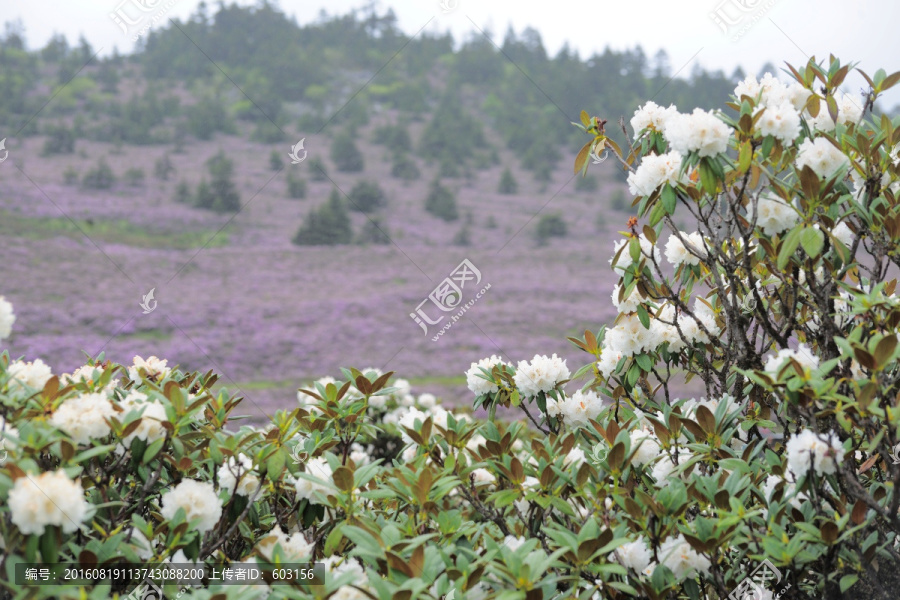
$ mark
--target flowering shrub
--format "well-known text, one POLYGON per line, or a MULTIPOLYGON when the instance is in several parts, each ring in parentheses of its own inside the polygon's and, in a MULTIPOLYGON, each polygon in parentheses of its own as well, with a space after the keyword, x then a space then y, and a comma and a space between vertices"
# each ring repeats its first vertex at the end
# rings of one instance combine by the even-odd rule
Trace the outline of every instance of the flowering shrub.
MULTIPOLYGON (((129 592, 125 581, 24 589, 11 583, 15 564, 65 562, 89 566, 120 561, 162 563, 323 562, 325 585, 164 586, 167 596, 206 598, 434 599, 443 597, 511 600, 629 598, 894 598, 900 571, 900 482, 897 341, 900 310, 891 269, 899 264, 899 132, 890 118, 865 118, 870 102, 900 78, 876 72, 866 100, 837 92, 850 69, 833 60, 827 68, 810 61, 788 86, 769 76, 743 80, 730 104, 733 116, 696 110, 686 115, 648 103, 634 114, 634 146, 626 154, 605 134, 604 121, 582 114, 582 127, 594 136, 577 158, 576 171, 588 166, 589 155, 609 148, 627 170, 638 213, 614 247, 610 267, 620 276, 610 298, 620 314, 613 325, 571 340, 591 358, 573 373, 555 354, 517 362, 496 355, 473 362, 465 377, 476 407, 489 411, 486 421, 444 408, 431 394, 414 395, 408 382, 376 369, 349 369, 298 390, 298 406, 275 413, 267 427, 238 426, 237 398, 215 387, 215 374, 184 372, 153 356, 122 366, 97 357, 73 373, 54 374, 48 365, 0 356, 0 427, 5 455, 0 471, 0 528, 4 549, 0 579, 6 594, 40 598, 108 598, 129 592), (679 380, 701 380, 706 394, 700 400, 676 396, 679 380), (521 422, 497 419, 498 406, 522 411, 521 422), (675 213, 689 215, 696 231, 680 231, 675 213), (767 565, 768 579, 754 580, 757 566, 767 565)), ((0 297, 0 337, 14 328, 14 309, 0 297)))

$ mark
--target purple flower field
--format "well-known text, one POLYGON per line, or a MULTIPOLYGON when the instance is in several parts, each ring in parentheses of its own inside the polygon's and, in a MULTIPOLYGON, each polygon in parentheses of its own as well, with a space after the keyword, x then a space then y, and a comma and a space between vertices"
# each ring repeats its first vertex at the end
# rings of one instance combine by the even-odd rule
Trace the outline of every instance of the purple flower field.
MULTIPOLYGON (((164 183, 151 177, 139 188, 120 181, 109 191, 88 191, 62 182, 67 166, 83 172, 104 155, 118 176, 131 167, 147 168, 170 147, 123 147, 80 140, 75 155, 40 157, 41 137, 26 139, 0 168, 3 219, 15 218, 21 226, 0 230, 5 262, 2 292, 14 305, 18 317, 8 345, 12 357, 41 358, 59 372, 84 364, 82 351, 129 364, 133 355, 156 355, 189 370, 216 370, 224 384, 246 396, 244 412, 255 417, 295 402, 297 384, 351 366, 393 370, 412 381, 415 390, 435 393, 451 404, 469 403, 464 374, 470 363, 493 353, 513 362, 555 352, 575 371, 587 358, 564 338, 611 322, 616 315, 609 298, 615 281, 607 261, 629 215, 611 210, 606 199, 614 186, 612 161, 592 168, 601 181, 598 192, 576 192, 571 167, 574 155, 565 157, 544 189, 527 172, 513 169, 520 183, 516 196, 496 193, 503 165, 476 172, 473 179, 443 179, 456 193, 461 215, 472 212, 472 246, 459 248, 450 242, 465 218, 449 224, 426 213, 422 204, 436 166, 422 163, 423 177, 410 185, 390 177, 390 156, 369 152, 364 173, 350 175, 329 169, 329 175, 346 194, 359 178, 376 179, 389 197, 382 218, 394 245, 299 247, 289 242, 305 214, 328 197, 333 183, 311 181, 308 164, 290 165, 277 174, 268 167, 268 154, 275 146, 251 143, 243 136, 220 136, 209 142, 188 144, 184 153, 170 155, 177 172, 164 183), (409 315, 464 258, 479 268, 487 293, 437 341, 431 340, 445 321, 424 333, 409 315), (175 184, 184 178, 194 186, 205 172, 204 162, 222 147, 233 161, 243 209, 232 218, 177 204, 173 199, 175 184), (538 213, 562 213, 570 233, 538 248, 533 237, 538 213), (309 181, 306 200, 287 198, 285 176, 292 167, 309 181), (145 315, 138 303, 154 287, 157 309, 145 315), (56 231, 52 225, 72 218, 85 233, 56 231), (190 233, 193 247, 173 249, 168 241, 190 233), (142 235, 113 235, 124 221, 142 235), (604 215, 606 225, 597 227, 598 213, 604 215), (492 215, 498 227, 484 225, 492 215)), ((310 157, 318 153, 328 160, 326 136, 306 140, 310 157)), ((354 231, 361 229, 366 217, 353 212, 354 231)), ((500 154, 503 164, 518 166, 513 154, 500 154)), ((474 296, 476 288, 464 289, 464 303, 474 296)))

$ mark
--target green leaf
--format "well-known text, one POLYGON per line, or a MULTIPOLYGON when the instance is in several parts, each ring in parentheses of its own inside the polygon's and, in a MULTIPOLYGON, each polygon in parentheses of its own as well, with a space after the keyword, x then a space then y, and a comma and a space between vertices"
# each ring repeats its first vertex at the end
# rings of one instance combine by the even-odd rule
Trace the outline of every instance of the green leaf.
POLYGON ((156 440, 149 445, 146 450, 144 454, 141 462, 144 464, 149 464, 159 453, 163 447, 166 441, 166 438, 162 438, 156 440))
POLYGON ((647 311, 642 304, 637 306, 637 312, 639 319, 641 323, 645 329, 650 329, 650 322, 649 315, 647 311))
POLYGON ((641 251, 640 240, 636 237, 632 237, 629 243, 629 254, 631 258, 634 263, 638 263, 640 261, 641 251))
POLYGON ((801 228, 793 228, 788 234, 782 243, 777 260, 777 268, 782 271, 796 251, 800 243, 801 228))
POLYGON ((52 526, 46 528, 40 539, 40 546, 41 556, 44 563, 56 563, 58 558, 57 531, 57 527, 52 526))
POLYGON ((824 235, 820 230, 813 227, 808 227, 803 229, 800 238, 800 243, 804 250, 810 258, 815 258, 819 256, 824 244, 824 235))
POLYGON ((267 477, 274 482, 280 480, 285 464, 285 456, 282 450, 278 449, 274 453, 270 455, 266 462, 267 477))
POLYGON ((662 189, 661 195, 662 205, 667 215, 671 215, 675 213, 677 197, 675 190, 669 184, 665 184, 662 189))
POLYGON ((353 474, 347 467, 342 466, 334 471, 332 478, 337 488, 343 491, 348 492, 352 490, 354 486, 353 483, 353 474))
POLYGON ((858 581, 859 577, 854 574, 850 574, 842 577, 840 581, 840 589, 841 593, 843 593, 858 581))

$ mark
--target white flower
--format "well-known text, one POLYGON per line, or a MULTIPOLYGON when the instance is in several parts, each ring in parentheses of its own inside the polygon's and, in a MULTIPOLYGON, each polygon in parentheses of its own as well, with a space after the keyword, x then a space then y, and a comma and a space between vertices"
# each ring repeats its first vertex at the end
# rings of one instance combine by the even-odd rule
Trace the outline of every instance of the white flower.
POLYGON ((285 562, 302 562, 311 559, 314 548, 313 544, 306 541, 302 533, 298 532, 288 536, 279 526, 271 530, 265 537, 261 538, 257 544, 256 549, 258 552, 262 553, 265 558, 269 559, 273 558, 276 545, 281 548, 281 555, 285 560, 285 562))
POLYGON ((480 369, 482 368, 490 372, 494 366, 499 366, 502 368, 505 364, 500 357, 494 355, 472 363, 470 368, 466 373, 467 386, 476 396, 480 396, 484 394, 499 392, 499 386, 495 383, 483 379, 483 374, 480 369))
POLYGON ((677 109, 673 104, 667 108, 663 108, 657 105, 653 101, 648 101, 645 105, 637 109, 630 121, 631 126, 634 131, 634 139, 640 138, 644 130, 647 129, 658 132, 664 131, 666 123, 671 116, 678 114, 677 109))
POLYGON ((600 395, 593 391, 589 390, 585 392, 579 390, 570 396, 565 397, 557 403, 557 408, 559 413, 563 418, 565 424, 570 427, 583 426, 588 425, 590 419, 595 419, 603 409, 603 401, 600 395))
POLYGON ((14 313, 12 304, 6 300, 4 296, 0 296, 0 340, 4 339, 9 337, 11 333, 13 324, 15 323, 16 318, 14 313))
POLYGON ((788 99, 797 111, 803 111, 808 99, 813 93, 798 82, 794 82, 789 86, 787 91, 788 99))
POLYGON ((684 238, 692 248, 690 252, 678 237, 674 234, 669 237, 665 251, 666 257, 670 264, 677 267, 682 264, 695 265, 699 264, 701 259, 696 254, 702 256, 706 255, 703 237, 699 232, 688 233, 684 232, 679 232, 682 238, 684 238))
POLYGON ((630 193, 636 196, 649 196, 659 187, 666 183, 674 187, 680 182, 686 182, 686 176, 679 177, 682 161, 682 154, 673 151, 660 155, 650 154, 643 157, 641 163, 636 170, 628 175, 627 181, 630 193))
POLYGON ((42 390, 47 382, 53 376, 50 367, 44 363, 41 359, 37 359, 32 362, 25 362, 20 360, 10 363, 7 369, 7 373, 10 377, 9 384, 10 392, 19 389, 25 389, 25 386, 38 390, 42 390))
POLYGON ((779 197, 771 193, 768 193, 758 198, 757 207, 757 226, 762 229, 766 235, 771 236, 778 234, 794 226, 799 221, 799 214, 794 208, 785 202, 779 197))
POLYGON ((564 359, 559 359, 555 353, 549 358, 544 355, 535 355, 532 362, 520 361, 514 376, 514 382, 523 398, 530 398, 536 396, 541 392, 548 392, 554 389, 560 382, 569 378, 570 374, 564 359))
POLYGON ((408 463, 413 461, 416 457, 418 449, 418 446, 412 445, 403 450, 401 454, 401 458, 404 463, 408 463))
MULTIPOLYGON (((658 329, 646 329, 636 314, 629 314, 620 316, 619 322, 611 329, 607 331, 604 342, 607 347, 621 353, 625 356, 632 356, 657 347, 661 342, 658 336, 658 329)), ((601 362, 603 359, 603 354, 601 354, 601 362)))
MULTIPOLYGON (((614 243, 613 257, 608 260, 612 268, 622 274, 633 262, 628 247, 624 247, 630 242, 627 238, 614 243), (618 255, 618 259, 613 262, 620 249, 623 251, 618 255)), ((657 263, 662 258, 658 248, 646 238, 645 234, 641 234, 638 239, 641 249, 641 256, 648 258, 652 256, 657 263)))
POLYGON ((736 86, 734 93, 738 100, 743 96, 747 96, 755 100, 760 96, 759 100, 760 106, 771 106, 780 104, 790 99, 790 93, 788 87, 770 73, 766 73, 760 81, 757 81, 755 77, 751 75, 748 76, 736 86))
POLYGON ((844 450, 839 438, 833 433, 817 434, 811 430, 805 429, 788 441, 785 447, 788 457, 788 464, 791 471, 799 477, 806 474, 812 467, 818 475, 835 473, 837 463, 843 460, 844 450))
POLYGON ((525 537, 519 537, 508 535, 503 540, 502 544, 514 552, 526 542, 525 537))
POLYGON ((865 102, 860 95, 852 93, 844 93, 838 103, 838 122, 845 125, 858 124, 861 120, 863 116, 863 109, 865 102))
POLYGON ((139 529, 132 529, 131 532, 130 545, 134 546, 137 556, 142 560, 148 561, 150 559, 154 556, 153 546, 144 534, 139 529))
POLYGON ((821 178, 829 178, 849 164, 849 159, 825 138, 819 137, 814 141, 806 140, 800 145, 796 163, 797 169, 801 171, 804 166, 808 166, 821 178))
POLYGON ((716 156, 726 151, 731 132, 731 128, 712 113, 697 108, 690 114, 675 114, 667 122, 664 134, 670 144, 670 148, 683 156, 695 150, 700 157, 716 156))
POLYGON ((788 481, 782 477, 775 475, 770 475, 767 478, 762 490, 767 503, 771 503, 775 489, 779 483, 784 482, 784 492, 782 498, 789 501, 791 505, 796 508, 800 509, 804 501, 808 500, 808 496, 803 492, 798 493, 796 489, 796 484, 788 481))
POLYGON ((475 486, 482 485, 493 484, 495 481, 495 477, 487 469, 483 468, 477 468, 470 473, 470 475, 474 481, 475 486))
POLYGON ((65 533, 71 533, 79 529, 81 523, 87 516, 89 505, 79 481, 70 479, 63 470, 45 472, 38 475, 27 475, 17 478, 12 488, 9 492, 7 504, 10 510, 12 523, 24 534, 43 534, 46 526, 60 526, 65 533))
POLYGON ((231 494, 236 494, 248 497, 252 496, 260 485, 260 481, 258 477, 253 474, 253 460, 240 452, 236 460, 234 456, 229 457, 228 461, 218 469, 219 487, 225 489, 231 494))
POLYGON ((418 398, 417 403, 421 408, 426 409, 435 408, 437 401, 436 397, 432 394, 428 393, 421 393, 418 398))
POLYGON ((135 438, 140 438, 148 444, 165 437, 167 432, 162 423, 169 421, 164 405, 156 401, 147 401, 148 397, 141 392, 131 391, 120 403, 125 411, 118 420, 122 421, 130 411, 138 411, 141 415, 141 423, 136 429, 121 441, 127 449, 135 438))
MULTIPOLYGON (((93 387, 95 385, 94 378, 94 373, 97 372, 97 380, 103 374, 103 367, 95 365, 83 365, 70 374, 62 374, 60 377, 60 386, 64 387, 71 384, 84 382, 93 387)), ((107 385, 103 389, 103 391, 110 392, 116 388, 119 382, 119 379, 111 379, 107 385)))
POLYGON ((792 358, 798 362, 804 370, 810 370, 819 368, 819 359, 806 344, 801 343, 796 351, 789 348, 779 350, 777 354, 773 356, 769 356, 765 364, 765 371, 771 375, 776 376, 783 366, 785 360, 792 358))
POLYGON ((651 474, 655 480, 655 486, 660 488, 666 485, 667 478, 672 475, 676 468, 680 468, 691 457, 691 453, 688 449, 680 448, 677 453, 677 457, 678 461, 677 466, 669 454, 664 453, 654 465, 651 474))
POLYGON ((566 455, 563 462, 564 466, 570 466, 579 467, 586 460, 586 456, 583 450, 577 447, 573 447, 566 455))
POLYGON ((308 499, 311 504, 319 504, 322 502, 316 496, 315 492, 319 491, 326 495, 332 490, 328 484, 332 481, 332 470, 325 456, 311 459, 306 463, 305 473, 320 480, 325 483, 315 482, 299 477, 295 479, 295 486, 298 499, 308 499))
POLYGON ((800 114, 789 101, 787 101, 779 105, 766 107, 764 112, 757 123, 760 133, 765 136, 772 136, 789 145, 799 136, 801 129, 801 119, 800 114))
POLYGON ((632 463, 638 466, 647 464, 654 460, 660 453, 660 446, 656 437, 652 434, 641 429, 636 429, 630 433, 631 448, 634 453, 632 463))
POLYGON ((89 444, 91 439, 103 438, 109 435, 111 430, 107 420, 117 414, 115 409, 104 393, 88 393, 65 400, 56 410, 48 421, 51 425, 65 432, 78 444, 89 444))
POLYGON ((611 295, 613 304, 615 305, 619 313, 627 313, 636 312, 638 305, 645 301, 636 285, 632 290, 631 294, 620 302, 619 299, 620 290, 622 289, 620 285, 616 284, 611 295))
POLYGON ((671 537, 667 539, 660 545, 659 552, 660 561, 675 574, 676 579, 681 580, 698 572, 707 573, 711 565, 709 559, 695 551, 685 539, 682 533, 676 537, 671 537))
POLYGON ((166 520, 173 520, 179 509, 183 509, 188 522, 195 521, 195 527, 201 534, 213 529, 220 519, 222 512, 222 501, 216 493, 212 483, 188 479, 184 479, 171 490, 162 495, 160 513, 166 520))
POLYGON ((135 356, 133 360, 133 366, 128 368, 129 377, 136 382, 141 382, 141 369, 148 377, 162 379, 168 376, 171 372, 171 368, 167 367, 167 360, 162 360, 153 355, 144 360, 141 356, 135 356))
POLYGON ((652 555, 642 535, 635 541, 625 543, 609 555, 609 560, 619 562, 622 566, 641 572, 649 566, 651 562, 652 555))
POLYGON ((370 460, 369 452, 361 445, 357 443, 352 443, 350 451, 349 458, 359 467, 369 464, 370 460))
POLYGON ((605 342, 601 352, 600 358, 597 362, 597 369, 604 377, 608 378, 612 373, 621 359, 625 357, 625 354, 620 350, 611 347, 605 342))
POLYGON ((848 248, 851 248, 855 235, 846 223, 842 221, 833 228, 831 232, 833 236, 839 240, 842 244, 848 248))

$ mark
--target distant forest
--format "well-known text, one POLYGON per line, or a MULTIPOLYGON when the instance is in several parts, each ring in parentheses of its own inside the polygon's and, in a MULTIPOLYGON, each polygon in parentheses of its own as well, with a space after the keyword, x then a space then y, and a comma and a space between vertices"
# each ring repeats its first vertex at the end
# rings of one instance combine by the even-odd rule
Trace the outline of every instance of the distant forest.
MULTIPOLYGON (((673 103, 683 110, 719 106, 745 74, 740 68, 729 74, 706 71, 695 63, 678 73, 663 50, 649 59, 640 47, 582 57, 567 45, 550 57, 537 30, 529 28, 517 34, 510 28, 502 37, 474 32, 458 45, 450 34, 408 36, 398 28, 395 14, 369 8, 341 16, 320 15, 316 22, 301 26, 265 0, 252 7, 218 4, 213 11, 203 3, 187 21, 168 21, 149 31, 134 54, 94 57, 95 50, 84 37, 74 46, 57 34, 40 50, 28 51, 22 26, 8 22, 0 47, 0 121, 6 125, 4 135, 50 135, 45 152, 67 152, 78 138, 128 144, 183 144, 186 136, 207 140, 217 133, 237 133, 236 123, 252 123, 252 139, 268 143, 293 142, 305 133, 345 134, 368 123, 371 114, 389 111, 397 121, 422 120, 429 122, 420 145, 423 157, 445 163, 466 155, 477 161, 497 143, 513 148, 525 167, 539 177, 561 159, 560 147, 579 147, 583 134, 569 124, 584 109, 608 119, 614 137, 620 115, 627 121, 637 106, 650 99, 662 105, 673 103), (38 118, 31 117, 47 100, 51 102, 38 118)), ((763 70, 778 71, 768 64, 763 70)))

